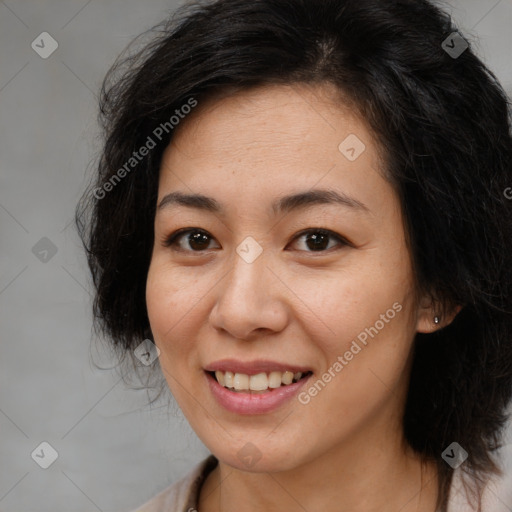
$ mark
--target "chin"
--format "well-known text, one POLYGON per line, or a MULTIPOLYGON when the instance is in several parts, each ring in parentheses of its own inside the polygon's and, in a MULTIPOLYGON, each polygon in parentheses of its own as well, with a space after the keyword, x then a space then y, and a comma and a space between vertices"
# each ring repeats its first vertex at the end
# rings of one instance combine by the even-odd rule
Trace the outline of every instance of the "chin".
MULTIPOLYGON (((254 444, 249 441, 247 441, 228 448, 224 447, 218 450, 210 450, 215 456, 220 461, 229 466, 245 472, 256 473, 276 473, 295 469, 300 463, 296 455, 290 458, 290 452, 293 448, 283 446, 282 450, 277 450, 273 447, 264 446, 260 449, 254 444)), ((259 445, 261 447, 262 441, 259 445)))

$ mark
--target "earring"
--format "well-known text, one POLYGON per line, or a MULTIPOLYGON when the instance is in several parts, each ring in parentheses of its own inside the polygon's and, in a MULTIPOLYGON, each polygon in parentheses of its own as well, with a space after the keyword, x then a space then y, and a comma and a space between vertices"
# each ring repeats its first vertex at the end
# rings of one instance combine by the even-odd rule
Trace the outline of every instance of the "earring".
POLYGON ((434 318, 434 322, 436 325, 440 323, 440 317, 436 316, 434 318))

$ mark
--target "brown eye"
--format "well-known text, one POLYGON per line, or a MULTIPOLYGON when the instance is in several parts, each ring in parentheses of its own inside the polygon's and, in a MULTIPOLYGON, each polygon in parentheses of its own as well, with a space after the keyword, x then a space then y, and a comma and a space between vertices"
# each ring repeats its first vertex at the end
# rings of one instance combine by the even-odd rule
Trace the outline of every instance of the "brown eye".
MULTIPOLYGON (((163 243, 164 247, 171 247, 175 250, 185 252, 200 252, 208 250, 210 242, 215 239, 207 232, 198 228, 186 228, 177 231, 165 239, 163 243)), ((306 239, 303 245, 307 246, 305 250, 299 249, 303 252, 325 252, 333 248, 333 242, 339 246, 352 246, 352 244, 339 235, 329 230, 316 228, 303 231, 293 239, 294 242, 302 238, 306 239)))
POLYGON ((295 236, 294 241, 305 237, 304 245, 310 250, 306 250, 306 252, 324 252, 331 249, 333 246, 329 244, 329 240, 334 240, 338 245, 345 246, 351 245, 349 242, 339 235, 329 230, 321 229, 311 229, 304 231, 296 237, 295 236))
POLYGON ((210 242, 213 238, 207 232, 197 228, 189 228, 187 229, 179 230, 168 237, 164 242, 164 246, 169 247, 177 247, 177 250, 195 252, 207 250, 210 242), (184 248, 183 244, 187 244, 184 248), (189 235, 186 238, 185 235, 189 235))

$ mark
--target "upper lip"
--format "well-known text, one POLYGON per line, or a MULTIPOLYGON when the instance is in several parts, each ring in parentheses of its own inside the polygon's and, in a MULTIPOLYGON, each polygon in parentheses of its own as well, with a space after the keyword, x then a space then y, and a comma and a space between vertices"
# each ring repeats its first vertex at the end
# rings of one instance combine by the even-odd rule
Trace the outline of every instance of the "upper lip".
POLYGON ((203 368, 207 371, 217 371, 239 373, 250 375, 255 375, 261 373, 269 373, 273 371, 282 371, 280 372, 290 371, 294 373, 300 372, 305 373, 311 370, 307 367, 267 360, 241 361, 233 359, 225 359, 213 362, 203 368))

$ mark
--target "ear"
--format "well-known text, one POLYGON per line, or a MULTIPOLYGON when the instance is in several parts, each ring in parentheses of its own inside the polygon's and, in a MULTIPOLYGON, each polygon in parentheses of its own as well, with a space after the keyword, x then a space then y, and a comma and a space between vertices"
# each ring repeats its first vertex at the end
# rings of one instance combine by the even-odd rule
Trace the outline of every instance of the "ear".
POLYGON ((430 297, 424 296, 420 302, 418 309, 416 331, 420 333, 432 333, 441 329, 449 325, 453 321, 456 316, 462 309, 462 305, 456 305, 450 308, 449 312, 441 313, 442 309, 439 302, 434 300, 430 297), (435 322, 436 317, 438 318, 439 322, 435 322))

